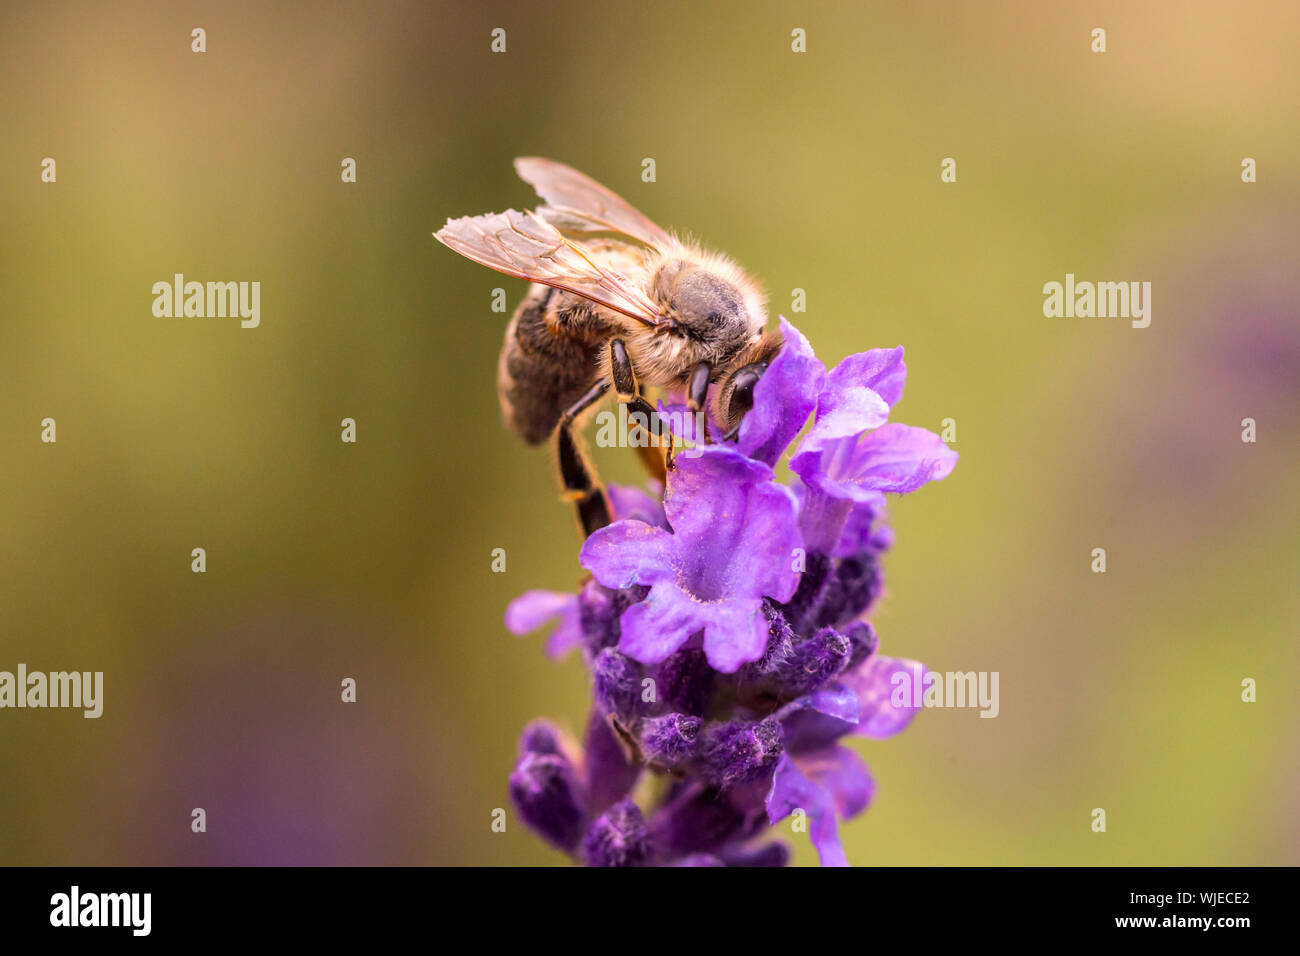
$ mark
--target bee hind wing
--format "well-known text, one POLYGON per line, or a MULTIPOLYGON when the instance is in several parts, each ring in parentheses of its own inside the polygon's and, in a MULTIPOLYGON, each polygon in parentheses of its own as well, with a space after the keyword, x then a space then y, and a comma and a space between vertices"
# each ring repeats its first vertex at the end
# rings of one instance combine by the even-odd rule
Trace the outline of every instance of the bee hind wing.
POLYGON ((584 174, 562 163, 539 157, 519 157, 514 163, 517 172, 548 205, 539 210, 539 214, 562 230, 573 232, 610 232, 623 235, 651 248, 662 250, 672 241, 664 230, 617 194, 584 174))

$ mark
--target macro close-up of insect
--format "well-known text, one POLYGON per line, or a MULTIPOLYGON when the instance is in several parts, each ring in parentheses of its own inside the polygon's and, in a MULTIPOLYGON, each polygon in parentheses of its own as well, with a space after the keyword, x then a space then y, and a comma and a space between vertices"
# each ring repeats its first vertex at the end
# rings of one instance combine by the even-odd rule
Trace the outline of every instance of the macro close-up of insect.
MULTIPOLYGON (((681 879, 723 889, 692 909, 753 925, 785 883, 779 874, 731 878, 715 869, 880 868, 820 881, 847 894, 871 885, 872 936, 984 926, 1006 942, 1172 928, 1162 941, 1267 926, 1286 872, 1300 863, 1300 722, 1295 481, 1300 459, 1300 136, 1300 0, 860 3, 421 0, 58 3, 0 5, 5 101, 3 375, 0 613, 0 924, 21 942, 215 938, 398 937, 446 868, 471 905, 514 878, 509 921, 524 931, 572 908, 535 869, 644 868, 633 880, 672 898, 681 879)), ((809 946, 829 920, 795 912, 809 946)), ((582 909, 624 927, 626 904, 582 909)), ((671 906, 641 916, 675 927, 671 906)))
MULTIPOLYGON (((506 329, 498 370, 498 391, 505 424, 532 446, 554 437, 565 497, 574 501, 585 534, 610 523, 608 500, 574 433, 579 419, 613 389, 618 401, 653 424, 658 414, 646 397, 647 387, 682 393, 692 414, 707 409, 725 441, 734 437, 753 399, 753 388, 782 345, 779 333, 766 331, 766 300, 759 286, 735 262, 671 235, 610 190, 567 165, 541 158, 518 158, 514 167, 523 180, 532 185, 545 204, 530 212, 513 210, 449 220, 435 237, 459 254, 502 273, 533 282, 506 329)), ((662 456, 652 447, 642 459, 662 478, 662 456)))

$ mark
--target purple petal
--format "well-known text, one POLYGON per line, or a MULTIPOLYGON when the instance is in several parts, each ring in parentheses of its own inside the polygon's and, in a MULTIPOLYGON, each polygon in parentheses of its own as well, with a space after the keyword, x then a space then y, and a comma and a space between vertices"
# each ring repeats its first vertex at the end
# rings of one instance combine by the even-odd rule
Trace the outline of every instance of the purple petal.
POLYGON ((958 455, 935 434, 925 429, 896 424, 888 424, 858 439, 815 440, 812 431, 791 461, 791 467, 809 486, 827 494, 860 502, 873 502, 880 493, 909 493, 930 481, 945 478, 954 468, 958 455))
POLYGON ((663 581, 653 586, 645 600, 629 608, 622 616, 619 650, 646 665, 662 662, 699 631, 704 631, 704 650, 709 663, 715 670, 731 674, 743 664, 761 658, 766 646, 767 622, 762 612, 762 599, 741 597, 708 602, 701 602, 671 581, 663 581))
POLYGON ((883 492, 908 493, 933 480, 940 480, 948 476, 955 466, 958 456, 939 436, 925 429, 890 423, 862 439, 855 450, 851 469, 855 483, 883 492))
POLYGON ((820 785, 831 794, 840 819, 848 820, 865 810, 874 796, 875 784, 869 770, 855 752, 843 746, 835 746, 816 752, 796 755, 792 758, 803 774, 814 782, 820 785))
POLYGON ((762 656, 766 643, 766 621, 761 612, 763 596, 788 601, 799 584, 794 555, 801 545, 794 494, 772 481, 772 469, 728 449, 710 447, 691 459, 678 459, 670 476, 664 505, 672 530, 671 534, 635 521, 619 521, 592 534, 582 549, 581 561, 605 586, 625 588, 633 584, 652 585, 646 599, 628 609, 620 620, 620 650, 648 665, 662 661, 702 630, 705 655, 713 668, 729 673, 762 656))
POLYGON ((574 596, 566 593, 541 590, 530 590, 519 596, 508 605, 505 615, 505 627, 517 636, 524 636, 555 618, 561 616, 568 606, 575 600, 574 596))
POLYGON ((819 400, 816 421, 805 440, 815 442, 854 437, 870 430, 878 428, 889 420, 890 406, 884 399, 870 388, 851 386, 833 390, 829 389, 824 390, 819 400))
POLYGON ((628 608, 620 619, 620 637, 618 648, 625 654, 645 664, 655 664, 665 660, 703 627, 697 613, 699 606, 675 584, 669 580, 653 585, 645 600, 628 608))
POLYGON ((638 520, 656 527, 667 528, 667 523, 661 499, 662 490, 656 482, 651 482, 653 494, 634 487, 609 483, 607 490, 614 516, 617 520, 630 519, 638 520))
POLYGON ((771 788, 766 799, 769 822, 774 825, 796 810, 801 810, 806 814, 809 824, 809 835, 823 866, 849 866, 839 840, 833 795, 823 786, 805 776, 788 754, 783 754, 777 763, 771 788))
POLYGON ((780 326, 784 341, 781 350, 754 387, 754 404, 742 422, 735 446, 741 453, 773 466, 800 430, 815 406, 825 378, 825 368, 815 356, 807 338, 782 316, 780 326))
POLYGON ((635 520, 621 520, 597 530, 588 537, 580 552, 580 564, 592 573, 599 582, 609 588, 622 589, 637 584, 652 584, 672 575, 672 535, 663 529, 635 520))
POLYGON ((874 655, 865 662, 857 672, 844 678, 857 692, 861 716, 855 733, 876 739, 887 738, 905 729, 921 709, 927 670, 920 662, 874 655))
POLYGON ((859 722, 860 706, 858 695, 852 688, 840 683, 835 683, 803 696, 782 708, 780 712, 782 716, 802 710, 808 710, 852 724, 859 722))
POLYGON ((683 587, 702 601, 716 601, 732 596, 755 597, 767 596, 782 602, 789 601, 798 585, 799 572, 795 570, 795 552, 804 544, 798 528, 797 503, 789 489, 772 481, 771 469, 731 451, 711 445, 695 458, 678 460, 669 480, 665 509, 674 533, 676 568, 683 587))
POLYGON ((558 618, 558 624, 547 641, 546 649, 549 656, 559 658, 576 646, 580 645, 583 637, 578 600, 575 595, 541 590, 532 590, 524 593, 510 603, 505 614, 505 627, 514 634, 523 636, 558 618))
POLYGON ((702 454, 685 460, 675 459, 675 466, 669 477, 664 502, 666 516, 674 533, 691 537, 706 536, 718 517, 743 508, 748 491, 753 486, 773 481, 772 469, 723 446, 709 446, 702 454))
POLYGON ((879 349, 848 356, 829 373, 819 398, 814 426, 801 444, 800 451, 818 450, 838 441, 854 438, 885 424, 889 416, 890 408, 901 396, 905 372, 902 347, 892 349, 879 349))
POLYGON ((708 612, 703 647, 709 663, 716 671, 733 674, 741 665, 760 659, 766 649, 768 626, 761 599, 734 599, 711 606, 708 612))
POLYGON ((899 346, 892 349, 874 349, 848 356, 829 372, 822 396, 823 400, 832 395, 832 403, 836 402, 836 397, 856 389, 868 389, 883 399, 888 406, 896 405, 901 399, 906 376, 903 347, 899 346))
MULTIPOLYGON (((801 523, 806 529, 823 528, 817 536, 819 545, 829 541, 829 547, 834 548, 851 512, 850 504, 873 504, 880 500, 881 492, 875 488, 863 486, 852 480, 852 475, 846 475, 843 463, 850 459, 857 439, 845 438, 827 442, 818 447, 812 447, 806 438, 790 461, 790 469, 798 475, 806 486, 801 523)), ((808 539, 814 535, 804 534, 808 539)))
POLYGON ((857 693, 844 683, 836 683, 817 691, 806 695, 784 706, 777 712, 782 721, 787 749, 793 753, 823 749, 854 730, 860 719, 860 706, 857 693))

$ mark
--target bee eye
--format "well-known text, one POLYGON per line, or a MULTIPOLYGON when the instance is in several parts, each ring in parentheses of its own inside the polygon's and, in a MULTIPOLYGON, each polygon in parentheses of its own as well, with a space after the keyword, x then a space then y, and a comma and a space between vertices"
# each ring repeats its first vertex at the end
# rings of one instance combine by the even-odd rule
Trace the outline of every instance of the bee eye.
POLYGON ((736 385, 731 397, 731 410, 733 414, 750 411, 753 404, 753 390, 757 380, 756 379, 736 385))
POLYGON ((753 407, 754 389, 767 365, 750 365, 739 370, 735 376, 729 402, 729 414, 733 417, 749 411, 753 407))

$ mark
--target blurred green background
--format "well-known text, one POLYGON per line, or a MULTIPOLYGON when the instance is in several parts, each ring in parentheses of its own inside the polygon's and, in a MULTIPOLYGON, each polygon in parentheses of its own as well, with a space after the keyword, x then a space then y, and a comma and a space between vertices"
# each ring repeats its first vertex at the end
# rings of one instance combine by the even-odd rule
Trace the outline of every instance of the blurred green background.
MULTIPOLYGON (((579 579, 576 538, 545 453, 526 448, 500 426, 493 375, 506 317, 490 311, 491 289, 506 286, 512 310, 525 286, 455 257, 430 236, 446 218, 535 202, 510 167, 514 155, 549 155, 590 172, 664 225, 693 233, 748 266, 829 363, 867 347, 906 345, 910 380, 894 419, 935 429, 953 417, 961 460, 953 476, 893 505, 887 597, 874 616, 887 652, 947 670, 1000 671, 1001 716, 932 709, 895 740, 854 743, 879 778, 876 805, 843 832, 855 864, 1276 864, 1300 862, 1296 446, 1300 433, 1300 70, 1295 3, 757 3, 9 4, 1 16, 0 442, 0 669, 104 670, 104 717, 54 710, 0 711, 0 864, 280 863, 531 864, 564 862, 515 822, 492 834, 522 724, 541 714, 580 728, 589 696, 581 662, 553 663, 500 625, 507 601, 527 588, 572 588, 579 579), (151 285, 179 271, 196 280, 260 280, 262 324, 153 317, 151 285), (1041 286, 1069 272, 1083 279, 1152 281, 1153 322, 1043 318, 1041 286), (491 28, 507 29, 508 53, 489 53, 491 28), (1090 573, 1092 548, 1107 548, 1109 572, 1090 573), (340 703, 339 681, 357 679, 358 703, 340 703), (1108 53, 1090 53, 1090 30, 1107 29, 1108 53), (958 183, 939 182, 942 158, 957 159, 958 183), (1258 160, 1259 183, 1240 182, 1244 156, 1258 160), (57 419, 58 444, 40 442, 42 418, 57 419), (190 833, 192 807, 207 810, 208 833, 190 833), (342 157, 357 159, 358 182, 340 183, 342 157), (357 444, 339 441, 341 418, 357 420, 357 444), (1258 680, 1258 703, 1240 702, 1242 678, 1258 680), (507 573, 490 573, 491 549, 507 549, 507 573), (57 159, 57 184, 39 181, 44 156, 57 159), (208 572, 190 572, 193 547, 207 548, 208 572), (1239 440, 1245 416, 1258 420, 1258 443, 1239 440), (792 28, 807 30, 807 54, 790 52, 792 28), (789 312, 793 288, 807 289, 807 313, 789 312), (192 28, 207 30, 207 53, 190 52, 192 28), (1106 834, 1090 831, 1092 807, 1108 812, 1106 834), (656 159, 658 182, 641 182, 642 158, 656 159)), ((611 449, 597 459, 607 478, 635 480, 633 456, 611 449)), ((797 861, 816 861, 800 835, 797 861)))

